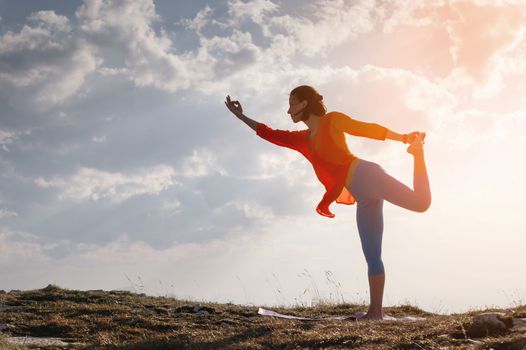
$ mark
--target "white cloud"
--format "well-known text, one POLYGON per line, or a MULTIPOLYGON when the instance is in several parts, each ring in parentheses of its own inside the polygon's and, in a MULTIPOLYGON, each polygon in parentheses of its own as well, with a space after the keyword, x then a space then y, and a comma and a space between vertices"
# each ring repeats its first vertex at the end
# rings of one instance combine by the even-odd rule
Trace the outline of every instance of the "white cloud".
POLYGON ((214 20, 210 17, 212 17, 214 11, 207 5, 196 14, 194 18, 190 19, 183 19, 177 23, 183 25, 186 29, 190 29, 195 31, 196 33, 201 34, 201 29, 205 26, 210 22, 214 20))
POLYGON ((284 178, 289 186, 295 186, 308 184, 313 185, 317 185, 314 171, 306 159, 298 153, 291 150, 282 150, 278 151, 277 148, 274 152, 264 153, 260 153, 258 156, 258 165, 257 174, 252 176, 248 176, 249 179, 259 179, 263 180, 278 177, 284 178))
POLYGON ((382 3, 377 9, 379 16, 383 19, 381 22, 384 33, 391 33, 400 26, 420 27, 424 27, 433 23, 436 18, 438 9, 446 5, 446 0, 399 0, 397 1, 387 1, 382 3))
MULTIPOLYGON (((18 86, 37 86, 38 100, 50 103, 59 103, 78 92, 87 76, 113 55, 122 58, 122 62, 99 69, 101 76, 123 75, 139 86, 154 87, 172 92, 182 89, 195 89, 209 94, 232 86, 239 86, 238 81, 252 75, 251 84, 257 86, 267 81, 265 71, 278 75, 283 71, 301 68, 290 64, 296 55, 324 55, 327 50, 359 35, 374 31, 380 23, 388 33, 401 26, 426 26, 439 23, 448 28, 452 42, 451 52, 457 65, 477 80, 484 76, 496 53, 510 47, 517 36, 516 31, 522 19, 521 12, 502 6, 483 6, 467 5, 463 2, 454 2, 450 7, 456 11, 455 15, 445 12, 445 1, 378 3, 372 0, 366 0, 350 4, 343 1, 319 1, 306 7, 309 16, 280 13, 280 6, 269 0, 246 2, 237 0, 228 2, 229 19, 217 19, 211 7, 205 6, 194 18, 181 21, 187 28, 196 32, 200 39, 199 47, 183 54, 176 54, 170 36, 161 28, 157 33, 152 26, 159 18, 152 0, 118 2, 107 0, 85 2, 76 12, 78 21, 77 28, 65 17, 50 11, 37 12, 29 16, 34 26, 26 26, 18 33, 6 32, 0 43, 1 51, 40 58, 27 64, 27 69, 5 69, 0 76, 18 86), (242 18, 250 18, 271 41, 267 48, 256 45, 250 33, 240 29, 242 18), (66 75, 58 71, 58 66, 44 64, 46 55, 61 55, 67 66, 66 75), (201 30, 209 24, 229 29, 230 34, 205 36, 201 30), (488 20, 477 22, 477 16, 487 14, 488 20)), ((5 63, 14 64, 9 59, 4 57, 5 63)))
POLYGON ((276 11, 279 9, 279 5, 276 4, 269 0, 255 0, 246 2, 239 0, 230 0, 229 3, 229 7, 228 12, 231 17, 237 19, 247 16, 246 17, 250 18, 254 22, 260 24, 262 23, 265 15, 276 11))
MULTIPOLYGON (((298 15, 278 14, 279 6, 269 0, 261 0, 250 2, 232 1, 228 4, 230 17, 224 20, 213 18, 213 10, 207 5, 194 18, 181 21, 189 29, 195 30, 199 37, 200 47, 183 54, 176 54, 171 39, 162 28, 158 33, 152 27, 159 18, 152 0, 114 2, 107 0, 96 1, 86 1, 77 11, 78 27, 73 30, 68 19, 49 11, 36 13, 31 18, 53 27, 57 34, 53 35, 45 31, 40 41, 43 45, 67 43, 67 47, 57 48, 68 62, 70 72, 53 81, 56 70, 46 71, 43 66, 32 64, 30 69, 21 70, 16 76, 5 75, 20 84, 32 84, 36 81, 49 81, 39 89, 39 100, 55 103, 60 102, 77 92, 83 84, 84 77, 112 56, 122 57, 122 62, 113 63, 114 67, 100 67, 101 76, 123 75, 139 86, 154 87, 172 92, 191 88, 208 93, 224 90, 249 76, 254 76, 250 84, 259 85, 266 81, 264 72, 272 72, 273 76, 292 68, 290 63, 294 55, 324 55, 324 50, 335 47, 350 38, 373 31, 379 19, 377 3, 371 0, 349 4, 343 1, 320 1, 307 7, 310 18, 298 15), (240 30, 241 19, 250 17, 270 40, 269 48, 260 47, 254 43, 251 33, 240 30), (206 25, 214 25, 230 29, 230 34, 206 36, 200 31, 206 25), (61 40, 57 40, 59 34, 65 37, 61 40), (71 42, 79 42, 76 46, 71 42)), ((25 27, 17 36, 22 39, 31 36, 38 37, 36 28, 25 27)), ((35 47, 30 47, 27 55, 40 54, 35 47)))
POLYGON ((155 167, 147 169, 143 169, 136 174, 129 175, 120 173, 112 173, 89 168, 82 168, 74 175, 68 178, 55 178, 50 180, 46 180, 42 178, 38 178, 34 181, 39 187, 46 188, 58 188, 60 191, 59 198, 77 201, 93 200, 94 201, 106 199, 113 202, 121 202, 135 196, 147 194, 158 194, 162 191, 172 186, 175 182, 174 178, 175 172, 170 166, 160 165, 155 167))
POLYGON ((131 242, 126 234, 122 234, 118 239, 103 246, 90 245, 86 244, 78 246, 79 251, 78 255, 80 259, 98 261, 106 263, 124 263, 135 260, 140 257, 141 260, 145 262, 155 260, 155 258, 157 251, 145 242, 141 241, 135 241, 131 242))
POLYGON ((106 141, 106 137, 104 136, 93 136, 92 139, 93 142, 98 143, 105 143, 106 141))
POLYGON ((0 210, 0 220, 3 219, 13 217, 15 217, 19 215, 15 212, 7 210, 1 209, 0 210))
POLYGON ((102 49, 107 48, 117 52, 124 57, 125 73, 137 86, 151 86, 170 91, 189 88, 196 81, 200 81, 213 76, 209 61, 202 62, 203 56, 191 57, 185 57, 174 54, 171 40, 163 29, 157 34, 151 25, 160 18, 156 13, 153 1, 149 0, 139 1, 87 1, 77 10, 76 15, 80 23, 80 28, 83 34, 95 45, 102 49))
POLYGON ((320 86, 323 95, 328 97, 329 110, 339 110, 359 120, 378 123, 394 130, 403 130, 409 127, 420 128, 440 124, 441 115, 452 110, 457 104, 457 98, 444 87, 432 81, 421 75, 403 69, 378 67, 371 65, 366 65, 355 71, 349 67, 335 68, 328 68, 317 72, 322 76, 320 86))
POLYGON ((6 146, 10 144, 16 139, 17 135, 16 133, 0 130, 0 144, 1 148, 5 151, 9 151, 9 148, 6 146))
POLYGON ((510 49, 516 41, 516 35, 521 34, 519 29, 523 26, 525 17, 524 7, 510 6, 503 7, 495 6, 480 6, 467 2, 456 2, 451 6, 458 18, 447 22, 447 28, 452 40, 451 54, 456 64, 461 67, 471 76, 480 81, 487 77, 493 57, 502 51, 510 49))
POLYGON ((41 25, 51 29, 55 29, 59 31, 64 31, 68 32, 71 31, 70 21, 66 16, 58 15, 53 11, 46 10, 48 11, 40 11, 31 14, 28 18, 29 21, 42 24, 41 25))
MULTIPOLYGON (((36 102, 45 105, 60 103, 76 93, 82 85, 87 74, 95 70, 100 62, 94 53, 93 49, 77 36, 67 17, 56 14, 52 11, 41 11, 31 14, 28 18, 30 24, 23 27, 18 33, 6 32, 0 39, 0 81, 11 85, 15 89, 35 97, 36 102)), ((24 104, 33 99, 15 94, 16 99, 21 99, 24 104)))
POLYGON ((164 200, 161 205, 161 213, 168 216, 179 214, 181 212, 181 208, 182 204, 179 200, 175 199, 171 199, 169 200, 164 200))
POLYGON ((38 237, 28 233, 22 232, 6 231, 4 228, 0 233, 0 266, 4 267, 8 267, 11 265, 19 265, 20 263, 29 261, 38 262, 46 261, 47 257, 45 255, 45 248, 38 241, 38 237))
POLYGON ((218 211, 220 212, 224 210, 232 207, 239 211, 243 213, 246 218, 261 219, 271 219, 275 217, 271 208, 266 207, 259 204, 253 201, 229 201, 220 207, 215 209, 214 211, 218 211))
POLYGON ((440 143, 455 151, 466 151, 471 150, 475 151, 484 147, 492 147, 496 149, 510 140, 514 140, 519 144, 519 138, 525 139, 524 135, 519 131, 523 129, 524 124, 526 120, 526 110, 521 110, 509 113, 498 113, 473 109, 465 109, 456 111, 442 120, 442 125, 435 130, 436 136, 444 141, 440 143))
POLYGON ((187 157, 183 160, 182 165, 181 172, 178 172, 178 175, 189 177, 200 177, 208 175, 213 171, 223 175, 227 174, 226 170, 219 164, 218 165, 217 157, 214 153, 208 150, 204 149, 200 149, 198 150, 194 150, 191 156, 187 157))
POLYGON ((85 78, 89 73, 94 72, 101 62, 94 54, 93 48, 79 40, 79 46, 75 52, 70 56, 70 66, 66 73, 58 67, 55 73, 57 76, 62 72, 61 78, 48 83, 39 93, 37 97, 39 101, 50 103, 58 103, 68 98, 78 91, 83 84, 85 78))
POLYGON ((264 31, 274 37, 271 50, 275 47, 283 47, 282 41, 286 39, 288 51, 275 51, 276 55, 288 55, 299 53, 308 55, 323 54, 323 50, 340 44, 345 40, 373 30, 375 26, 375 18, 376 4, 374 0, 366 0, 347 5, 343 0, 337 1, 319 1, 312 5, 312 15, 316 19, 312 20, 304 17, 287 15, 269 17, 267 22, 262 24, 270 28, 264 31), (286 34, 285 36, 279 35, 283 30, 286 34))
MULTIPOLYGON (((465 100, 470 98, 481 99, 495 96, 506 87, 506 75, 511 71, 517 71, 522 64, 520 58, 512 63, 510 59, 524 40, 524 21, 526 17, 526 4, 522 1, 471 1, 461 0, 448 2, 441 0, 426 1, 418 0, 413 1, 401 0, 394 2, 383 2, 377 9, 378 16, 384 32, 401 38, 401 42, 412 46, 412 53, 424 59, 424 67, 419 66, 417 60, 412 64, 431 73, 444 77, 451 92, 465 100), (431 46, 421 40, 432 40, 435 45, 431 46), (428 48, 425 53, 419 52, 424 47, 428 48), (444 57, 447 51, 450 60, 444 57)), ((400 55, 393 51, 395 62, 400 55)), ((408 56, 404 61, 411 61, 408 56)))

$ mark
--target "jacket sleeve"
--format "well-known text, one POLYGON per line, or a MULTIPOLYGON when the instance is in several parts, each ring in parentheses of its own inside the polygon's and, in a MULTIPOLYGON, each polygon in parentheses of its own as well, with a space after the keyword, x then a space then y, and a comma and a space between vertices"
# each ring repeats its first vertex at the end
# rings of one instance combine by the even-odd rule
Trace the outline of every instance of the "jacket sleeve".
POLYGON ((256 131, 257 135, 266 140, 279 146, 285 147, 299 151, 301 147, 302 137, 303 137, 300 131, 291 131, 285 130, 273 129, 262 123, 258 123, 256 131))
POLYGON ((356 136, 366 137, 368 138, 380 140, 385 140, 388 129, 378 124, 374 123, 369 123, 360 121, 353 119, 345 114, 341 113, 334 113, 331 118, 331 123, 334 128, 339 131, 344 132, 356 136))

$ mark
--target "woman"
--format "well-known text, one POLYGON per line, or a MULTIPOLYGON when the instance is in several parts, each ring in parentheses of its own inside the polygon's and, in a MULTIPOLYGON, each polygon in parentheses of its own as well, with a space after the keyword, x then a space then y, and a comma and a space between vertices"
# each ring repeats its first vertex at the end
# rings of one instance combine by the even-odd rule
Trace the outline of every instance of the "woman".
POLYGON ((385 317, 382 307, 385 273, 381 255, 381 249, 383 229, 383 204, 384 200, 412 211, 425 212, 431 204, 431 197, 423 149, 423 139, 426 133, 414 132, 407 134, 399 134, 377 124, 359 121, 339 112, 327 112, 322 96, 312 87, 304 85, 292 90, 289 96, 289 107, 288 111, 294 123, 303 122, 309 128, 299 131, 275 130, 244 115, 241 105, 238 101, 233 101, 227 95, 225 103, 230 111, 254 130, 257 135, 275 144, 299 151, 310 161, 319 180, 325 186, 326 192, 316 209, 319 214, 331 218, 335 216, 329 209, 330 203, 352 204, 357 203, 356 218, 362 247, 368 267, 368 275, 370 291, 370 303, 367 313, 359 313, 356 319, 381 319, 385 317), (380 165, 357 157, 348 150, 344 133, 380 140, 390 139, 410 144, 406 151, 414 156, 413 190, 386 173, 380 165))

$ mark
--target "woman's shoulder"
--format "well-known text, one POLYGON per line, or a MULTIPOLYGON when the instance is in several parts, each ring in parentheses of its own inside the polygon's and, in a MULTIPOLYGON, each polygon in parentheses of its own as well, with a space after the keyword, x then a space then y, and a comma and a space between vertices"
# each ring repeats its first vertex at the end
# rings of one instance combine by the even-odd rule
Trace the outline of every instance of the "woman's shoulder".
POLYGON ((342 112, 338 111, 330 111, 325 114, 325 116, 333 117, 344 116, 348 116, 348 115, 342 112))
POLYGON ((325 114, 324 118, 327 118, 327 121, 329 121, 333 122, 339 120, 351 118, 346 114, 338 111, 332 111, 325 114))

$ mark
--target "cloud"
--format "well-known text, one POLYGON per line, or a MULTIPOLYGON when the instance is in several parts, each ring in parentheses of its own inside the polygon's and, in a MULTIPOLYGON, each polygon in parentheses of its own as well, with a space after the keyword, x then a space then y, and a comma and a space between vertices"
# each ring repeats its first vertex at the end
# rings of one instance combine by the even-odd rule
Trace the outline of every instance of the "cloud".
POLYGON ((269 35, 276 35, 276 41, 280 47, 280 42, 284 37, 273 33, 273 29, 285 32, 290 49, 288 54, 299 53, 307 55, 324 54, 323 50, 337 45, 350 38, 354 38, 358 35, 372 31, 375 27, 375 11, 376 6, 375 1, 368 1, 364 1, 348 4, 343 1, 322 1, 314 3, 311 7, 311 11, 310 15, 314 17, 312 20, 304 17, 287 15, 279 16, 273 16, 268 19, 269 35))
POLYGON ((108 200, 117 203, 124 201, 132 197, 147 194, 158 194, 164 190, 174 185, 174 178, 175 172, 173 168, 165 165, 161 165, 148 169, 144 169, 138 172, 138 174, 128 175, 120 173, 112 173, 90 168, 80 168, 77 173, 68 178, 56 178, 49 180, 39 177, 34 181, 40 188, 58 188, 60 191, 59 198, 64 200, 83 201, 90 200, 94 201, 107 199, 108 200))
POLYGON ((329 97, 329 110, 337 109, 359 120, 379 123, 395 130, 410 127, 427 127, 440 122, 434 118, 453 109, 457 103, 457 98, 444 87, 430 80, 423 76, 403 69, 378 67, 370 65, 366 65, 355 71, 349 67, 337 68, 326 68, 323 73, 323 79, 320 79, 322 94, 329 97))
POLYGON ((278 5, 268 0, 261 0, 250 2, 234 1, 228 2, 228 18, 214 17, 214 10, 207 5, 192 18, 180 20, 186 29, 195 31, 199 39, 199 46, 190 51, 182 53, 175 52, 171 36, 164 28, 153 29, 160 19, 152 0, 130 1, 102 1, 85 1, 76 12, 77 21, 73 24, 65 17, 57 15, 51 11, 40 12, 30 15, 30 20, 36 23, 32 28, 27 26, 18 34, 7 33, 2 39, 7 43, 12 41, 11 37, 28 44, 23 49, 16 50, 16 57, 40 57, 34 62, 27 62, 25 69, 18 69, 19 74, 13 74, 13 67, 4 70, 5 78, 20 87, 25 84, 33 87, 29 92, 37 93, 39 101, 59 103, 78 92, 88 74, 98 69, 101 78, 119 75, 131 80, 136 86, 157 88, 170 92, 192 89, 206 93, 222 91, 248 76, 254 76, 253 84, 264 80, 265 71, 276 74, 294 67, 290 63, 296 55, 314 56, 318 54, 325 56, 325 50, 333 48, 347 40, 373 31, 386 14, 382 14, 375 1, 368 0, 350 4, 343 1, 322 1, 311 4, 303 9, 305 16, 282 14, 278 5), (243 18, 248 18, 261 29, 268 43, 256 44, 251 31, 243 27, 243 18), (59 77, 55 66, 44 66, 46 56, 58 56, 62 58, 61 66, 69 67, 69 72, 59 77), (221 28, 216 34, 208 35, 203 32, 206 27, 221 28), (39 42, 40 46, 32 44, 28 42, 39 42), (34 81, 43 81, 37 86, 34 81))
POLYGON ((304 56, 325 55, 324 50, 332 48, 347 40, 371 31, 375 28, 375 1, 364 1, 350 5, 341 1, 321 1, 302 8, 306 12, 307 16, 284 14, 280 13, 280 6, 270 1, 257 1, 250 2, 232 1, 228 3, 229 18, 213 17, 213 10, 208 6, 201 10, 194 18, 181 21, 188 29, 195 30, 199 38, 199 46, 196 57, 207 63, 212 69, 203 81, 195 75, 194 88, 207 94, 225 90, 232 87, 242 90, 241 86, 246 89, 260 91, 270 86, 279 86, 275 81, 276 77, 297 75, 304 67, 291 64, 297 55, 304 56), (250 32, 243 28, 244 18, 249 18, 262 32, 266 39, 258 44, 250 32), (221 34, 205 34, 204 28, 221 28, 221 34))
POLYGON ((0 266, 4 267, 8 267, 11 265, 19 265, 21 262, 30 261, 42 262, 47 260, 45 253, 45 247, 38 243, 38 237, 28 233, 3 229, 0 232, 0 266))
MULTIPOLYGON (((66 17, 61 15, 57 15, 54 11, 48 11, 39 11, 31 14, 27 19, 31 22, 40 23, 41 25, 46 27, 49 29, 54 29, 58 31, 68 32, 71 31, 70 20, 66 17)), ((54 45, 58 44, 55 41, 54 45)))
POLYGON ((252 201, 229 201, 220 207, 215 209, 216 212, 220 213, 226 210, 233 209, 242 213, 246 218, 253 219, 264 219, 266 220, 273 219, 275 216, 271 208, 263 206, 256 202, 252 201))
POLYGON ((187 29, 194 30, 196 33, 201 34, 201 29, 207 25, 211 22, 213 22, 212 16, 214 12, 210 6, 206 5, 205 7, 198 11, 194 18, 190 19, 191 18, 184 18, 177 22, 178 25, 183 25, 187 29))
MULTIPOLYGON (((525 35, 526 6, 524 2, 504 1, 466 1, 461 0, 448 2, 439 1, 429 2, 416 1, 404 8, 400 6, 384 23, 384 31, 389 32, 400 31, 398 35, 407 35, 401 30, 408 27, 414 31, 416 27, 421 27, 421 33, 428 33, 418 40, 433 40, 431 54, 435 56, 433 65, 443 61, 439 79, 442 84, 462 100, 491 98, 506 88, 505 78, 521 69, 521 60, 512 59, 523 44, 525 35), (441 58, 446 50, 451 59, 451 64, 441 58), (446 32, 447 40, 442 36, 442 31, 446 32)), ((425 46, 425 43, 418 43, 416 47, 425 46)))
POLYGON ((175 215, 179 214, 181 211, 182 204, 179 200, 175 199, 171 198, 173 199, 165 200, 163 201, 160 208, 161 210, 162 215, 169 215, 167 216, 175 215))
POLYGON ((93 48, 88 45, 76 35, 67 17, 56 14, 52 11, 40 11, 32 14, 27 18, 30 24, 25 26, 17 33, 7 31, 0 39, 0 79, 5 87, 0 90, 1 95, 9 94, 21 104, 27 104, 28 96, 35 96, 37 104, 46 105, 60 103, 76 93, 82 85, 87 74, 93 72, 100 62, 94 53, 93 48), (23 93, 22 97, 8 90, 11 89, 23 93))
POLYGON ((381 28, 388 33, 404 26, 436 27, 447 28, 451 43, 450 51, 456 66, 470 77, 479 81, 487 77, 496 56, 515 44, 523 16, 522 7, 456 1, 448 6, 444 1, 380 2, 366 0, 350 4, 343 1, 321 1, 310 4, 295 14, 284 14, 282 6, 267 0, 247 2, 237 0, 228 2, 228 18, 215 16, 215 10, 206 5, 192 18, 179 21, 189 30, 194 30, 199 39, 199 46, 187 52, 179 53, 175 51, 171 34, 158 25, 160 17, 152 0, 120 1, 84 1, 76 12, 77 21, 73 23, 52 11, 42 11, 31 14, 28 18, 32 26, 26 26, 18 33, 7 32, 0 40, 0 78, 27 92, 36 94, 38 101, 52 104, 60 103, 79 92, 88 74, 98 70, 102 79, 117 75, 122 76, 141 87, 152 87, 171 92, 191 89, 210 94, 236 86, 248 76, 253 76, 252 85, 259 86, 265 79, 265 71, 276 73, 300 67, 291 64, 296 56, 326 56, 329 50, 343 43, 381 28), (246 17, 261 29, 266 41, 257 44, 251 32, 242 26, 246 17), (221 28, 213 34, 203 28, 221 28))
POLYGON ((378 53, 389 57, 385 64, 401 64, 414 71, 424 71, 429 75, 444 79, 452 93, 459 95, 464 99, 473 98, 478 99, 492 97, 506 87, 506 77, 511 71, 516 72, 522 64, 520 59, 511 62, 510 57, 515 57, 517 49, 523 45, 525 28, 526 6, 522 1, 471 1, 459 0, 446 2, 442 0, 430 1, 411 1, 402 0, 395 2, 383 2, 377 7, 378 20, 384 34, 383 39, 390 37, 400 39, 398 44, 383 44, 378 53), (410 56, 399 50, 411 46, 410 56))
POLYGON ((317 186, 314 172, 312 168, 305 158, 298 153, 288 150, 274 150, 274 152, 263 152, 258 155, 258 167, 256 175, 249 176, 245 178, 252 179, 266 180, 278 177, 286 180, 288 186, 291 187, 308 185, 311 186, 317 186))
POLYGON ((0 130, 0 144, 1 148, 5 151, 9 151, 8 147, 6 146, 12 144, 15 139, 16 139, 17 135, 16 133, 0 130))
POLYGON ((104 136, 93 136, 92 139, 93 142, 98 143, 102 143, 106 142, 106 137, 104 136))
POLYGON ((525 6, 501 6, 488 4, 480 5, 465 1, 457 1, 451 5, 458 18, 448 21, 447 28, 453 44, 450 50, 456 65, 463 68, 466 73, 478 81, 485 80, 489 73, 493 58, 501 52, 511 49, 517 42, 517 35, 522 34, 520 28, 524 26, 525 14, 525 6))
POLYGON ((494 57, 516 45, 518 40, 522 36, 521 32, 526 14, 526 7, 523 1, 456 0, 447 2, 443 0, 424 1, 420 0, 414 1, 400 0, 396 2, 384 2, 378 7, 378 11, 382 18, 382 25, 385 33, 390 33, 402 27, 422 27, 423 31, 437 26, 447 31, 450 39, 449 51, 457 68, 463 69, 467 75, 480 82, 486 79, 492 67, 494 57))
POLYGON ((251 19, 255 23, 261 24, 267 14, 274 13, 279 9, 280 6, 269 0, 255 0, 246 2, 239 0, 233 0, 229 1, 228 8, 228 12, 231 18, 237 19, 247 17, 251 19))
POLYGON ((18 216, 19 215, 15 212, 3 209, 0 208, 0 220, 7 218, 14 217, 18 216))
POLYGON ((86 36, 90 42, 101 50, 103 56, 111 60, 111 54, 117 54, 118 58, 112 57, 118 68, 124 66, 126 77, 130 79, 138 86, 151 86, 172 92, 192 86, 194 80, 200 81, 211 76, 210 61, 202 61, 202 57, 190 55, 186 57, 177 55, 173 51, 173 44, 166 32, 162 28, 158 34, 153 28, 153 24, 160 18, 155 11, 154 3, 150 0, 132 1, 103 1, 87 1, 77 10, 76 14, 82 34, 86 36))
POLYGON ((397 1, 383 1, 380 6, 378 6, 377 11, 382 20, 381 21, 382 29, 384 33, 391 33, 400 27, 408 26, 411 27, 425 27, 432 24, 440 14, 440 9, 447 5, 446 0, 399 0, 397 1))
POLYGON ((524 109, 508 113, 499 113, 474 109, 457 110, 449 116, 443 118, 440 127, 437 127, 435 132, 443 141, 441 144, 451 150, 458 151, 475 151, 484 147, 491 147, 494 151, 502 145, 512 140, 518 143, 526 138, 517 130, 521 130, 526 120, 526 112, 524 109))
POLYGON ((208 150, 204 149, 201 149, 193 151, 191 156, 185 158, 182 162, 182 167, 180 172, 178 172, 178 175, 191 178, 194 177, 200 177, 208 175, 212 172, 216 172, 222 175, 227 175, 227 171, 218 163, 216 155, 212 152, 208 150))

